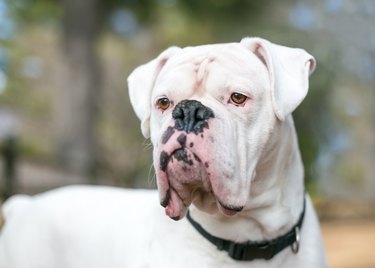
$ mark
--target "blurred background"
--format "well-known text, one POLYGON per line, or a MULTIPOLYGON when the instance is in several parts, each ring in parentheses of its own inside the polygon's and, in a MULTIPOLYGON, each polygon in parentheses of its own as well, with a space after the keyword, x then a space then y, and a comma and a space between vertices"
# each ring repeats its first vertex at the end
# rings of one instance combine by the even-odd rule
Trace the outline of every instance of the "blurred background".
POLYGON ((170 45, 187 46, 210 43, 239 41, 244 36, 259 36, 287 46, 304 48, 317 58, 318 66, 310 81, 310 90, 307 98, 294 114, 305 167, 307 188, 312 195, 321 220, 331 267, 375 267, 375 256, 365 247, 375 240, 375 1, 371 0, 262 0, 106 0, 0 0, 0 189, 3 199, 14 193, 33 194, 63 185, 82 183, 112 185, 126 187, 155 188, 155 180, 151 164, 151 144, 141 136, 138 120, 130 107, 125 80, 134 68, 153 58, 170 45))

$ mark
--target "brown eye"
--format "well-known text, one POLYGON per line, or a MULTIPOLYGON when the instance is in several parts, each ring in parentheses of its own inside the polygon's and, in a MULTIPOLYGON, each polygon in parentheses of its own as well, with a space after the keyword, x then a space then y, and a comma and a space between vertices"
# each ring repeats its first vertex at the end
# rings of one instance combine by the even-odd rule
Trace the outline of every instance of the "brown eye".
POLYGON ((162 110, 165 110, 169 108, 170 104, 170 100, 166 97, 163 97, 157 100, 157 107, 162 110))
POLYGON ((244 103, 247 99, 248 97, 240 93, 236 93, 236 92, 232 94, 230 98, 231 102, 236 105, 240 105, 244 103))

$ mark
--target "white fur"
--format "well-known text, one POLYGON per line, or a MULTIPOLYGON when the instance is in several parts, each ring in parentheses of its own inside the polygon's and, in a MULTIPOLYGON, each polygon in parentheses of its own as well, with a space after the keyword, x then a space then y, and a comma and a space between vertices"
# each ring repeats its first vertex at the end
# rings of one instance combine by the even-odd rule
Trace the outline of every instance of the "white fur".
POLYGON ((280 120, 284 120, 286 116, 290 114, 301 102, 305 97, 308 91, 308 77, 314 70, 316 66, 316 63, 313 57, 301 49, 291 48, 273 44, 266 40, 259 38, 244 38, 241 43, 248 47, 252 51, 260 56, 265 62, 269 70, 272 88, 275 88, 272 92, 272 99, 275 112, 280 120))
MULTIPOLYGON (((197 232, 184 217, 184 206, 190 205, 191 216, 213 235, 238 242, 271 239, 284 234, 296 223, 302 210, 304 193, 303 178, 303 168, 291 113, 305 97, 308 87, 308 75, 315 67, 314 59, 304 51, 275 45, 261 38, 247 38, 239 43, 212 45, 180 49, 176 48, 168 49, 156 59, 136 69, 129 77, 129 90, 131 102, 141 122, 142 132, 146 137, 150 136, 154 147, 154 159, 159 191, 159 201, 157 191, 127 190, 105 187, 75 186, 60 189, 33 197, 17 196, 7 201, 3 209, 6 222, 0 237, 0 268, 40 268, 110 267, 114 268, 135 267, 294 267, 320 268, 326 266, 318 221, 308 196, 306 196, 306 213, 301 232, 300 251, 296 255, 288 247, 268 261, 258 260, 247 262, 232 260, 226 252, 220 251, 197 232), (164 131, 174 125, 171 113, 175 105, 183 99, 194 99, 213 110, 215 117, 208 120, 209 128, 200 136, 186 132, 187 141, 199 143, 199 148, 193 147, 189 149, 209 164, 206 168, 195 161, 194 169, 216 173, 193 182, 202 184, 199 189, 190 189, 188 176, 184 181, 175 174, 195 174, 187 164, 181 164, 186 173, 159 170, 159 152, 176 150, 178 131, 166 142, 161 142, 164 131), (168 203, 166 213, 170 216, 177 216, 182 219, 176 222, 165 216, 159 204, 171 183, 184 204, 177 208, 168 203), (241 108, 227 102, 232 92, 240 92, 250 97, 241 108), (219 204, 219 199, 228 205, 243 206, 242 210, 229 217, 219 204), (155 104, 159 97, 167 97, 172 101, 171 108, 161 112, 155 104)), ((174 168, 180 168, 176 163, 169 163, 174 168)))
POLYGON ((143 65, 133 72, 131 76, 128 79, 129 90, 129 94, 130 100, 138 117, 140 118, 141 122, 141 127, 142 133, 147 139, 149 136, 149 124, 151 109, 150 105, 151 97, 151 90, 154 85, 154 79, 157 77, 158 73, 165 63, 179 48, 175 47, 170 47, 162 53, 155 59, 147 64, 143 65))

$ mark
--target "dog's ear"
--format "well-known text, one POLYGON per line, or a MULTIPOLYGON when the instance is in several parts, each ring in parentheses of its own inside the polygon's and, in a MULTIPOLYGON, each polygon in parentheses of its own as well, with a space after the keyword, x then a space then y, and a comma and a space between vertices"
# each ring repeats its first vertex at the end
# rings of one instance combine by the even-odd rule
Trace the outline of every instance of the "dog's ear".
POLYGON ((150 138, 150 124, 151 102, 151 93, 154 86, 154 83, 159 73, 170 57, 171 57, 181 48, 175 47, 170 47, 164 51, 155 59, 147 63, 136 68, 129 76, 127 80, 130 99, 133 108, 137 116, 141 121, 141 129, 142 133, 145 138, 150 138))
POLYGON ((272 99, 274 110, 276 115, 280 120, 284 120, 287 116, 295 110, 305 97, 308 91, 309 81, 308 79, 310 74, 314 71, 316 64, 315 59, 303 49, 291 48, 274 44, 266 40, 259 38, 243 38, 241 43, 252 51, 266 66, 269 72, 271 81, 272 99))

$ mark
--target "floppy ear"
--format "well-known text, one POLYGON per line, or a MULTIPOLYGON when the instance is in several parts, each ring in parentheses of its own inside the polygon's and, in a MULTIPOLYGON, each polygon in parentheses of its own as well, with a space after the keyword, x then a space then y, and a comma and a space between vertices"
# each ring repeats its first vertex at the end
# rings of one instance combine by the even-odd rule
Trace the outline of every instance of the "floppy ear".
POLYGON ((252 51, 255 55, 259 57, 268 69, 271 81, 271 90, 273 106, 276 115, 278 119, 283 120, 296 109, 305 97, 308 91, 309 82, 308 79, 310 74, 314 71, 316 64, 315 59, 303 49, 291 48, 274 44, 266 40, 259 38, 243 38, 241 43, 252 51))
POLYGON ((150 124, 151 102, 151 93, 156 79, 160 71, 171 56, 172 57, 177 51, 181 49, 177 47, 170 47, 164 51, 155 59, 147 63, 136 68, 129 76, 127 80, 130 99, 133 108, 137 116, 141 121, 141 129, 142 133, 145 138, 150 138, 150 124))

